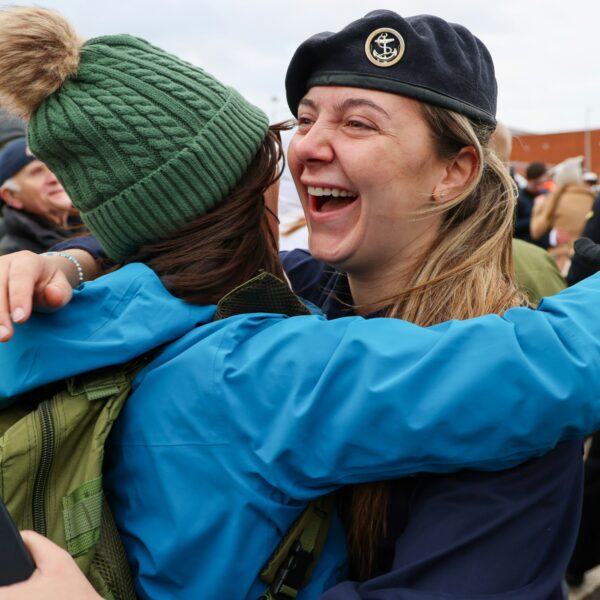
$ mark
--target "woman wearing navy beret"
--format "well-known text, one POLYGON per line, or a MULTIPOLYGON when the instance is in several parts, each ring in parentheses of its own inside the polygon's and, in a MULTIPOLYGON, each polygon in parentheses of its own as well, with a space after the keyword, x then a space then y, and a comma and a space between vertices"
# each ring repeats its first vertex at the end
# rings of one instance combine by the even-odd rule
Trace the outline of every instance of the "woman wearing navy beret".
MULTIPOLYGON (((288 159, 307 218, 311 256, 297 251, 286 255, 283 262, 297 292, 326 307, 328 314, 396 317, 424 325, 494 313, 502 315, 508 308, 528 304, 514 281, 511 250, 515 198, 513 184, 503 165, 488 146, 495 124, 497 90, 492 60, 485 46, 465 28, 432 16, 402 17, 388 11, 375 11, 336 33, 321 33, 303 42, 293 57, 286 76, 288 104, 298 120, 298 130, 290 144, 288 159), (336 268, 333 274, 319 268, 323 262, 336 268)), ((419 475, 391 482, 363 484, 344 490, 341 504, 349 541, 351 580, 327 592, 323 598, 482 598, 562 598, 561 581, 578 528, 581 498, 582 453, 580 442, 565 442, 544 457, 498 474, 464 471, 451 475, 419 475)), ((478 368, 465 357, 462 373, 478 368)))
MULTIPOLYGON (((324 593, 324 587, 336 582, 340 531, 334 526, 313 579, 297 597, 350 598, 562 598, 561 580, 577 531, 581 497, 582 451, 580 441, 555 442, 584 435, 600 423, 596 396, 600 328, 593 309, 600 285, 594 278, 529 311, 512 274, 511 243, 515 196, 508 173, 487 145, 495 126, 496 86, 492 61, 484 45, 465 28, 430 16, 403 18, 389 11, 375 11, 337 33, 320 33, 303 43, 292 58, 286 80, 288 103, 299 121, 288 159, 308 219, 311 254, 292 252, 283 261, 296 292, 320 306, 333 322, 285 318, 252 348, 246 332, 236 331, 246 360, 222 371, 221 402, 233 402, 237 393, 247 401, 220 415, 226 428, 206 431, 206 440, 222 441, 239 427, 245 434, 240 451, 251 457, 239 474, 253 499, 235 511, 238 537, 252 546, 264 511, 288 510, 290 518, 298 515, 297 504, 343 484, 351 484, 339 494, 339 511, 346 526, 350 563, 347 580, 324 593), (406 391, 398 421, 398 401, 375 403, 390 387, 406 391), (328 328, 346 332, 333 352, 328 328), (257 399, 273 393, 274 416, 257 399), (274 484, 279 487, 263 506, 260 495, 274 484), (466 470, 445 474, 463 468, 505 469, 495 473, 466 470), (258 376, 269 372, 269 386, 258 385, 258 376), (401 422, 407 425, 394 437, 388 433, 401 422), (385 483, 359 483, 410 475, 385 483), (406 320, 429 329, 407 328, 406 320), (267 472, 255 474, 264 461, 267 472), (281 335, 294 329, 293 340, 281 335)), ((175 531, 196 554, 190 586, 171 557, 149 551, 143 525, 129 499, 117 503, 116 518, 129 513, 127 550, 144 577, 137 592, 144 597, 254 597, 257 581, 245 588, 242 577, 256 574, 256 552, 237 552, 235 566, 216 537, 196 538, 182 526, 175 531), (210 558, 238 573, 202 596, 197 591, 210 580, 210 558)), ((46 281, 59 281, 47 265, 59 259, 72 270, 73 257, 28 258, 0 261, 4 279, 16 264, 29 265, 46 281)), ((108 294, 105 281, 119 282, 119 271, 77 292, 74 303, 63 311, 75 321, 95 293, 108 294)), ((44 542, 29 536, 35 556, 51 566, 61 561, 44 542)), ((127 298, 138 311, 136 320, 152 319, 156 306, 141 302, 142 288, 127 298)), ((126 413, 118 432, 133 439, 144 435, 126 413)), ((17 394, 25 384, 15 368, 4 387, 17 394)), ((143 478, 144 469, 133 469, 134 458, 121 451, 130 476, 143 478)), ((101 231, 111 255, 115 253, 115 228, 101 231)), ((70 324, 67 316, 59 322, 71 332, 88 328, 87 319, 70 324)), ((38 318, 34 327, 56 335, 52 319, 38 318)), ((27 350, 28 334, 19 325, 13 343, 27 350)), ((229 326, 227 320, 194 330, 194 336, 229 326)), ((40 568, 37 576, 49 590, 54 570, 40 568)), ((217 361, 235 359, 237 348, 228 344, 217 361)), ((126 408, 144 407, 139 386, 126 408)), ((222 528, 210 529, 210 510, 204 506, 207 529, 224 536, 222 528)), ((162 365, 177 360, 177 350, 167 350, 162 365)), ((62 375, 68 343, 53 376, 62 375)), ((15 306, 3 286, 4 311, 15 306)), ((132 314, 111 316, 111 328, 132 314)), ((239 495, 232 490, 226 497, 235 507, 239 495)), ((182 471, 190 478, 199 462, 182 471)), ((29 582, 12 589, 27 594, 29 582)), ((28 317, 28 306, 15 321, 28 317)), ((273 524, 282 515, 270 512, 273 524)))

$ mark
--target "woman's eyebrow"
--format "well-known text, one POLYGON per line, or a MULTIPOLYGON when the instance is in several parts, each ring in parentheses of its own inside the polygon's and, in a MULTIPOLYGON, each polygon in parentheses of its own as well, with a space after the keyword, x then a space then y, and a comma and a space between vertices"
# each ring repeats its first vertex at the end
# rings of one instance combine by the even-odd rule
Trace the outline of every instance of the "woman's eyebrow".
MULTIPOLYGON (((374 109, 389 119, 390 115, 381 107, 369 99, 363 98, 349 98, 335 105, 334 108, 335 112, 342 113, 349 109, 364 106, 374 109)), ((318 105, 312 99, 305 97, 299 101, 299 106, 304 106, 316 110, 318 105)))
POLYGON ((349 98, 344 101, 335 107, 337 112, 343 112, 351 108, 362 107, 366 107, 371 108, 375 110, 383 115, 389 119, 390 115, 380 106, 374 102, 368 99, 364 98, 349 98))
POLYGON ((299 106, 306 106, 313 109, 316 109, 316 103, 312 100, 310 98, 304 97, 299 102, 299 106))

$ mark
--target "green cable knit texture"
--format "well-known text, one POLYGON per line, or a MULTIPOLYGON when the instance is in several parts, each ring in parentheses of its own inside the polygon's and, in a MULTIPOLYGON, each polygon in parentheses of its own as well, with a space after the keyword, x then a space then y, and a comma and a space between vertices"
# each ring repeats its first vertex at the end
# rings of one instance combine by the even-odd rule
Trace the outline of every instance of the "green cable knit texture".
POLYGON ((80 210, 84 221, 99 240, 109 256, 118 260, 125 258, 141 244, 156 241, 175 231, 194 217, 209 211, 222 201, 243 175, 266 135, 268 124, 267 116, 232 89, 225 86, 205 72, 137 38, 120 34, 92 39, 83 46, 79 71, 42 103, 30 120, 28 132, 30 146, 34 154, 54 171, 80 210))

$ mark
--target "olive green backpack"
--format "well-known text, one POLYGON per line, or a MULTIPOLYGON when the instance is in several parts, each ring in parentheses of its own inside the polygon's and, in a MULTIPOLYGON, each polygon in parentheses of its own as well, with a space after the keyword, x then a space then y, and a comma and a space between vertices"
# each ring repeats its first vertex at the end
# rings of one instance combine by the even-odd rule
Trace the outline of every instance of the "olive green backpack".
POLYGON ((129 393, 132 379, 148 360, 142 359, 127 364, 98 371, 64 381, 52 389, 42 388, 20 398, 13 405, 0 411, 0 494, 19 529, 32 529, 49 538, 69 552, 95 588, 103 597, 117 600, 136 599, 133 583, 123 547, 103 493, 102 482, 102 468, 105 441, 129 393))
MULTIPOLYGON (((52 540, 70 553, 97 591, 105 598, 117 600, 135 599, 134 586, 124 550, 108 505, 103 495, 102 470, 105 441, 131 390, 131 384, 137 373, 156 355, 155 351, 128 363, 87 373, 29 393, 20 397, 10 406, 0 411, 0 494, 19 529, 32 529, 52 540)), ((268 586, 263 597, 273 600, 295 598, 299 590, 308 580, 325 542, 333 503, 332 495, 313 502, 292 526, 270 558, 260 576, 268 586)), ((308 314, 307 309, 290 291, 286 284, 269 274, 263 273, 228 294, 218 304, 215 320, 246 312, 274 312, 292 315, 308 314)))

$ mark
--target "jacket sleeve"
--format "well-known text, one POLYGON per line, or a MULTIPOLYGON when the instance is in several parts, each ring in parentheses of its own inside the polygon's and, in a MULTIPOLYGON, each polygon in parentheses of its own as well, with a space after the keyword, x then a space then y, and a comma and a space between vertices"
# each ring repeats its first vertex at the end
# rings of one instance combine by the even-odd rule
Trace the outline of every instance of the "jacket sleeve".
POLYGON ((59 243, 53 246, 52 250, 56 251, 60 251, 72 249, 79 249, 87 252, 96 259, 104 259, 106 256, 98 240, 92 235, 84 235, 78 237, 72 238, 59 243))
POLYGON ((28 322, 16 327, 14 337, 8 344, 0 344, 0 409, 11 403, 20 395, 32 389, 92 370, 126 362, 182 336, 197 324, 210 321, 215 313, 215 306, 201 307, 173 299, 153 272, 142 264, 132 264, 94 281, 83 284, 82 289, 74 291, 73 299, 64 309, 51 313, 34 313, 28 322))
POLYGON ((391 478, 421 471, 445 472, 461 468, 504 469, 553 448, 560 439, 580 437, 600 428, 600 320, 597 313, 600 299, 600 280, 597 276, 542 302, 537 311, 519 308, 508 311, 503 318, 490 316, 426 328, 395 320, 350 318, 327 322, 315 317, 246 320, 219 350, 217 374, 228 383, 214 382, 219 394, 228 396, 225 404, 236 412, 235 425, 248 444, 257 468, 275 485, 297 499, 313 495, 309 489, 324 489, 343 484, 391 478))

